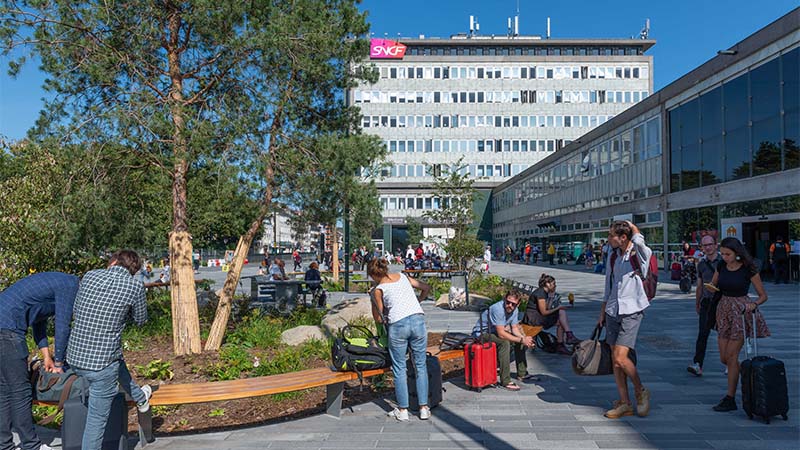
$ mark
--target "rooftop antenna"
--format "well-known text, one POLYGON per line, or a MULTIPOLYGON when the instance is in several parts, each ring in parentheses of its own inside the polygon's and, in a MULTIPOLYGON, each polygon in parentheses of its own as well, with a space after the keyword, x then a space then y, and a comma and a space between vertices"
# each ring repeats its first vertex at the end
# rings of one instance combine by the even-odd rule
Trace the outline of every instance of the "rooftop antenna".
POLYGON ((475 31, 475 19, 473 15, 470 15, 469 18, 469 35, 470 37, 474 35, 475 31))
POLYGON ((645 40, 649 38, 650 24, 650 18, 646 19, 645 27, 640 31, 640 36, 639 34, 640 39, 645 40))
POLYGON ((507 19, 507 33, 508 37, 512 37, 512 20, 510 16, 507 19))
POLYGON ((547 17, 547 18, 546 39, 550 39, 551 35, 551 24, 550 17, 547 17))
POLYGON ((519 8, 519 0, 517 0, 517 5, 516 14, 514 20, 514 37, 519 36, 519 13, 520 15, 519 8))

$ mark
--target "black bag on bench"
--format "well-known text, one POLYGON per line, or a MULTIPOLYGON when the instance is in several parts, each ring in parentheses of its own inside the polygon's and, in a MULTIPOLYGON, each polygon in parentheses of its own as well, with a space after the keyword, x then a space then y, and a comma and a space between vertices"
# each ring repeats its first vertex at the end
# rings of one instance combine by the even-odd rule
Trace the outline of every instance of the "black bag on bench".
POLYGON ((391 361, 388 349, 380 343, 379 339, 367 328, 359 326, 348 325, 341 329, 339 337, 335 339, 331 349, 331 356, 334 369, 338 371, 356 371, 361 379, 361 372, 365 370, 385 368, 391 366, 391 361), (348 337, 348 330, 358 330, 366 337, 348 337))

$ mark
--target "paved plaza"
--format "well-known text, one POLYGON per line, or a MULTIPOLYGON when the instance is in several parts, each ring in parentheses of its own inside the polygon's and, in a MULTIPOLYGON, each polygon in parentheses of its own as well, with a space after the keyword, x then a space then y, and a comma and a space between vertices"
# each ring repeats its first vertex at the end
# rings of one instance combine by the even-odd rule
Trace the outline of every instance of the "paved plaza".
MULTIPOLYGON (((528 371, 539 376, 517 393, 491 388, 479 393, 465 389, 462 379, 447 379, 443 403, 433 410, 432 421, 420 421, 416 416, 408 423, 398 423, 384 414, 392 407, 385 399, 344 410, 340 419, 320 415, 286 423, 207 434, 160 437, 147 449, 371 449, 375 448, 456 449, 488 448, 493 449, 715 449, 790 450, 800 448, 800 402, 798 398, 800 365, 800 288, 796 285, 766 285, 770 299, 762 309, 773 336, 759 341, 759 352, 783 360, 786 364, 790 397, 789 422, 776 417, 770 425, 747 419, 737 394, 738 412, 717 413, 710 409, 724 395, 726 380, 716 347, 715 333, 711 336, 703 378, 696 378, 685 371, 692 358, 697 327, 693 295, 682 294, 674 283, 662 283, 651 307, 647 310, 637 345, 638 365, 643 382, 652 393, 652 408, 649 418, 629 417, 618 420, 605 419, 601 414, 617 396, 613 376, 583 377, 573 374, 568 357, 535 351, 528 353, 528 371)), ((543 271, 555 276, 560 294, 575 293, 576 304, 568 314, 576 336, 587 338, 598 318, 603 284, 602 277, 572 266, 529 266, 492 263, 492 273, 534 285, 543 271)), ((424 306, 430 331, 469 331, 477 318, 476 313, 439 310, 427 301, 424 306)))

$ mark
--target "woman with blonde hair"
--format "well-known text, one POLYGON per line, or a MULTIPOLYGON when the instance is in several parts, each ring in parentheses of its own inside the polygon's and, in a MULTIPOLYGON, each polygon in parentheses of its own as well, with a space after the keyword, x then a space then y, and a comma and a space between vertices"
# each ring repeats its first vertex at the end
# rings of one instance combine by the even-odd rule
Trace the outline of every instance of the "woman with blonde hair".
POLYGON ((373 292, 373 316, 377 322, 385 324, 388 328, 388 341, 392 364, 392 370, 394 377, 397 406, 389 415, 400 421, 409 421, 409 396, 407 382, 406 354, 410 346, 416 373, 416 390, 420 407, 420 419, 427 420, 432 416, 428 404, 428 378, 426 365, 427 333, 423 311, 419 303, 428 296, 431 288, 428 284, 399 273, 388 273, 389 264, 384 258, 370 260, 367 267, 367 273, 377 285, 373 292), (415 289, 421 290, 418 297, 415 293, 415 289))

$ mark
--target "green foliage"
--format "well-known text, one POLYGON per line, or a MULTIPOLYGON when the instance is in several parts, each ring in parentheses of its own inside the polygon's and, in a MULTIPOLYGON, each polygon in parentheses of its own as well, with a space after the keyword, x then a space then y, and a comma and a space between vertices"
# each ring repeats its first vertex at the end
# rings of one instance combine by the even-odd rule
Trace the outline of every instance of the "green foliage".
POLYGON ((174 413, 178 410, 179 406, 175 405, 170 406, 152 406, 152 412, 154 417, 166 417, 174 413))
POLYGON ((462 235, 450 239, 444 248, 447 253, 447 260, 453 265, 461 269, 465 269, 469 267, 471 261, 475 258, 480 257, 483 253, 484 244, 475 237, 470 235, 462 235))
POLYGON ((408 243, 414 245, 418 244, 424 239, 422 224, 415 218, 411 216, 407 216, 405 220, 407 227, 408 239, 408 243))
POLYGON ((339 281, 335 281, 327 279, 322 282, 322 286, 326 291, 331 292, 340 292, 344 291, 344 282, 341 278, 339 281))
MULTIPOLYGON (((32 408, 33 418, 34 422, 38 422, 44 418, 49 416, 57 411, 57 406, 53 405, 33 405, 32 408)), ((63 421, 63 412, 60 412, 52 422, 44 426, 47 428, 56 429, 60 428, 63 421)))
POLYGON ((423 280, 430 285, 432 289, 431 295, 433 296, 434 300, 438 299, 441 295, 449 293, 451 283, 449 280, 437 277, 431 277, 423 280))
POLYGON ((122 335, 123 345, 125 349, 140 349, 145 338, 156 336, 171 336, 172 332, 172 324, 171 299, 169 291, 165 290, 152 289, 147 291, 148 320, 143 326, 129 326, 125 328, 122 335))
POLYGON ((470 292, 482 295, 488 297, 493 301, 486 304, 492 304, 502 299, 503 297, 511 288, 510 284, 504 282, 502 278, 496 275, 490 275, 476 274, 469 279, 469 288, 470 292))
POLYGON ((170 380, 174 378, 174 373, 172 370, 172 363, 169 361, 164 361, 160 359, 157 359, 150 362, 146 365, 139 365, 135 366, 138 375, 139 375, 152 380, 170 380))
POLYGON ((208 417, 223 417, 225 414, 225 409, 223 408, 216 408, 211 411, 208 415, 208 417))

